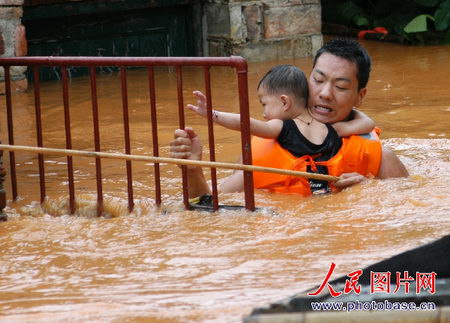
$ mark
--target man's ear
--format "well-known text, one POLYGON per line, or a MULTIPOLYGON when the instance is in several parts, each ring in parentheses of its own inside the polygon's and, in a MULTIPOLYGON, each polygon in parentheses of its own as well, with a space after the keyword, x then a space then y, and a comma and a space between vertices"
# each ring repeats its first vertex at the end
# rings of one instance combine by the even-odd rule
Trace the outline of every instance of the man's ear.
POLYGON ((284 94, 280 96, 280 99, 283 104, 283 108, 286 112, 292 105, 292 100, 290 96, 284 94))
POLYGON ((362 103, 363 99, 365 96, 367 92, 367 88, 362 88, 360 91, 359 89, 357 101, 355 105, 355 107, 360 107, 360 106, 362 103))

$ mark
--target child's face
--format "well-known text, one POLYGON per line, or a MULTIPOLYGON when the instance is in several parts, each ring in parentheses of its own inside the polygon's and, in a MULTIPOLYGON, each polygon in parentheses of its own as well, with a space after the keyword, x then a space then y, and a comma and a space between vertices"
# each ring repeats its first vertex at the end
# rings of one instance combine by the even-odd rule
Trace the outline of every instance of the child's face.
POLYGON ((272 94, 268 94, 264 86, 261 86, 258 90, 258 96, 261 104, 263 108, 263 118, 266 120, 279 119, 283 119, 285 111, 284 107, 285 103, 282 101, 281 96, 272 94))

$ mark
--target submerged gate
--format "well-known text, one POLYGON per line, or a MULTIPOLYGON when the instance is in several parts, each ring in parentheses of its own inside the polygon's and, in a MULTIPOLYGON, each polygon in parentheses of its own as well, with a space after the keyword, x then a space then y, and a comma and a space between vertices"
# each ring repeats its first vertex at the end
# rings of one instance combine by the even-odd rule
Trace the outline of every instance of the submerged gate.
MULTIPOLYGON (((176 71, 178 110, 178 122, 181 129, 185 128, 184 104, 183 95, 183 66, 195 66, 203 68, 204 80, 208 111, 207 119, 208 127, 208 138, 210 153, 210 160, 215 162, 215 154, 214 135, 212 117, 210 67, 215 66, 228 66, 236 71, 238 84, 239 102, 241 118, 241 139, 243 164, 252 165, 251 157, 247 71, 247 62, 241 57, 233 56, 216 58, 178 57, 167 58, 159 57, 39 57, 0 58, 0 66, 4 67, 5 91, 5 97, 7 116, 8 145, 14 145, 14 104, 11 93, 11 75, 10 70, 12 66, 26 66, 30 68, 33 75, 34 99, 37 147, 43 147, 40 93, 40 68, 45 67, 51 67, 59 69, 61 75, 65 131, 65 139, 67 152, 67 171, 70 207, 71 213, 75 212, 75 199, 74 172, 71 152, 72 148, 69 96, 69 77, 68 70, 72 67, 81 67, 88 68, 89 72, 95 152, 101 152, 96 75, 97 68, 114 66, 119 69, 120 75, 123 118, 123 126, 125 142, 125 154, 131 156, 130 131, 128 103, 127 76, 127 67, 146 67, 148 76, 148 90, 150 101, 151 125, 154 157, 160 157, 158 142, 154 68, 160 66, 173 67, 176 71)), ((101 216, 103 209, 103 196, 101 154, 95 156, 97 192, 97 214, 101 216)), ((244 170, 245 207, 249 210, 255 210, 252 172, 244 170)), ((18 189, 16 173, 15 151, 9 151, 12 200, 16 200, 18 196, 18 189)), ((129 158, 126 162, 126 169, 129 212, 134 208, 133 193, 132 164, 129 158)), ((43 153, 38 153, 40 192, 41 203, 46 198, 46 185, 43 153)), ((160 207, 161 201, 160 166, 158 162, 154 162, 155 190, 155 204, 160 207)), ((218 197, 216 169, 210 165, 214 211, 218 209, 218 197)), ((181 166, 182 171, 183 195, 183 201, 186 209, 190 209, 188 193, 186 166, 181 166)), ((4 191, 0 196, 0 202, 6 200, 4 191)))

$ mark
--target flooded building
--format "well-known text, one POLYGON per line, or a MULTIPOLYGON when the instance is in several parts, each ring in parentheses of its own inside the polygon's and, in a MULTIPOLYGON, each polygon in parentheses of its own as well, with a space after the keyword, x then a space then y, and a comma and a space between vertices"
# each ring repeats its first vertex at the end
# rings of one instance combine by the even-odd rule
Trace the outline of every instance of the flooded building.
MULTIPOLYGON (((0 56, 198 56, 219 56, 240 55, 251 61, 259 61, 309 56, 322 44, 320 0, 294 1, 271 0, 263 1, 211 0, 170 0, 138 1, 115 0, 111 1, 77 0, 0 0, 0 56)), ((26 89, 27 84, 24 67, 19 67, 12 70, 13 86, 16 91, 26 89)))

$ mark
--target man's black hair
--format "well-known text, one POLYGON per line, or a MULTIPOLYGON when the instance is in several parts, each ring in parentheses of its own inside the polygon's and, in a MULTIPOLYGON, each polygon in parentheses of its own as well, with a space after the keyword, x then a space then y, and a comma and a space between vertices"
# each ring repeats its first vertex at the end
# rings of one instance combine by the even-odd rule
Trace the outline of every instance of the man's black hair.
POLYGON ((277 65, 269 70, 266 74, 260 81, 258 85, 258 90, 262 85, 269 95, 280 94, 286 92, 291 94, 294 96, 301 102, 307 103, 309 93, 307 79, 304 73, 298 67, 291 65, 277 65))
POLYGON ((371 59, 367 51, 360 45, 358 41, 351 39, 333 39, 323 45, 317 52, 314 59, 313 66, 315 66, 318 59, 323 53, 328 53, 355 63, 357 67, 358 90, 366 87, 368 82, 371 69, 371 59))

